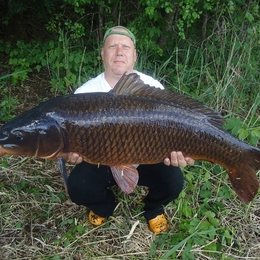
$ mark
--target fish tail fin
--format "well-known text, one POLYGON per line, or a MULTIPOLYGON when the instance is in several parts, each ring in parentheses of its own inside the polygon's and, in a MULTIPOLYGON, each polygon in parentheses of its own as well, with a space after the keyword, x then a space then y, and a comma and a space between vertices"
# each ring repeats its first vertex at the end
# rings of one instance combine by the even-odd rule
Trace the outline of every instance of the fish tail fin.
POLYGON ((260 150, 256 148, 251 148, 248 152, 240 166, 235 167, 237 168, 230 169, 229 167, 229 177, 232 185, 234 189, 242 201, 246 203, 247 204, 253 199, 258 192, 259 186, 259 182, 256 173, 260 168, 260 150))

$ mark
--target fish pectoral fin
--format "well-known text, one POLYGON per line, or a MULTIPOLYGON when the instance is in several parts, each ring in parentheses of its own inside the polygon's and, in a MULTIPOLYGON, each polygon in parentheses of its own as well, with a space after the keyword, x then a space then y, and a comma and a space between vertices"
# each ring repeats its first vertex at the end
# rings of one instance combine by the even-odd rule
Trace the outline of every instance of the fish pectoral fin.
POLYGON ((65 163, 62 157, 57 157, 59 168, 61 173, 65 188, 65 190, 68 196, 68 177, 65 163))
POLYGON ((120 165, 118 166, 112 166, 110 167, 114 178, 116 182, 121 189, 124 193, 129 194, 134 190, 138 182, 139 176, 137 169, 132 165, 120 165))

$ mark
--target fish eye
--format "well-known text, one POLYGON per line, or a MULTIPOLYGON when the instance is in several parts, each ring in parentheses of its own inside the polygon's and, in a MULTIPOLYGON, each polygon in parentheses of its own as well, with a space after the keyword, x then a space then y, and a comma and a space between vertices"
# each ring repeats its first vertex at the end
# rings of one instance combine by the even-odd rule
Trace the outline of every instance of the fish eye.
POLYGON ((18 131, 14 131, 13 134, 15 137, 22 140, 23 139, 23 135, 22 132, 17 130, 18 131))

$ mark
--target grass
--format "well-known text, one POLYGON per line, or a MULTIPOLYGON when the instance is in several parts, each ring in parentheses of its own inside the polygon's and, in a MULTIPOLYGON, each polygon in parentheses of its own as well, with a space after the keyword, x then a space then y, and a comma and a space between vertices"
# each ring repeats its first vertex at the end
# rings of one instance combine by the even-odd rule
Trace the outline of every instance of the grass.
POLYGON ((223 171, 214 175, 215 166, 197 165, 195 171, 191 168, 185 170, 186 181, 185 186, 180 198, 166 207, 166 215, 169 221, 170 229, 168 233, 158 236, 149 231, 145 219, 141 216, 142 210, 141 200, 147 192, 145 188, 139 187, 132 195, 126 195, 116 188, 112 188, 117 195, 118 201, 114 216, 101 226, 96 228, 90 225, 87 219, 88 210, 84 207, 75 205, 66 196, 57 164, 49 161, 19 157, 1 158, 0 178, 1 180, 0 209, 0 242, 2 259, 257 259, 260 245, 260 236, 259 223, 260 219, 259 204, 259 197, 249 206, 243 205, 228 185, 226 175, 223 171), (212 193, 209 199, 205 199, 207 191, 212 193), (205 183, 212 183, 208 190, 205 186, 205 183), (225 199, 222 192, 227 193, 225 199), (204 180, 206 175, 209 180, 204 180))

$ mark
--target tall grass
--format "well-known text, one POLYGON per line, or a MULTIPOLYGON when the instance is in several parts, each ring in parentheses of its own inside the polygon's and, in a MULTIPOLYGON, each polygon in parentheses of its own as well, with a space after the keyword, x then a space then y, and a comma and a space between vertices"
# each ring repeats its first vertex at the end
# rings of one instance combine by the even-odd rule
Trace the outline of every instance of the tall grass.
POLYGON ((236 34, 231 34, 226 40, 212 44, 212 42, 204 43, 203 46, 196 46, 188 44, 182 48, 177 46, 164 61, 161 65, 156 58, 152 61, 145 63, 148 59, 146 51, 140 53, 139 58, 139 62, 135 68, 150 72, 152 68, 156 68, 150 74, 162 82, 165 87, 173 91, 182 93, 201 101, 219 112, 226 118, 228 123, 225 127, 235 135, 241 139, 249 142, 254 145, 257 145, 260 135, 259 104, 260 82, 258 62, 256 62, 260 48, 258 45, 251 49, 247 46, 253 46, 252 39, 247 42, 241 42, 236 34))
MULTIPOLYGON (((240 43, 237 38, 233 38, 228 41, 227 45, 220 48, 204 47, 188 45, 183 48, 177 46, 166 60, 158 66, 159 62, 155 59, 152 64, 155 69, 151 74, 161 81, 169 89, 187 94, 204 102, 210 106, 221 112, 241 113, 245 114, 259 93, 259 83, 258 66, 251 64, 256 60, 252 53, 247 50, 245 46, 240 43)), ((149 57, 145 57, 141 52, 138 59, 142 61, 137 66, 138 69, 149 71, 151 70, 151 63, 144 63, 149 57)))

